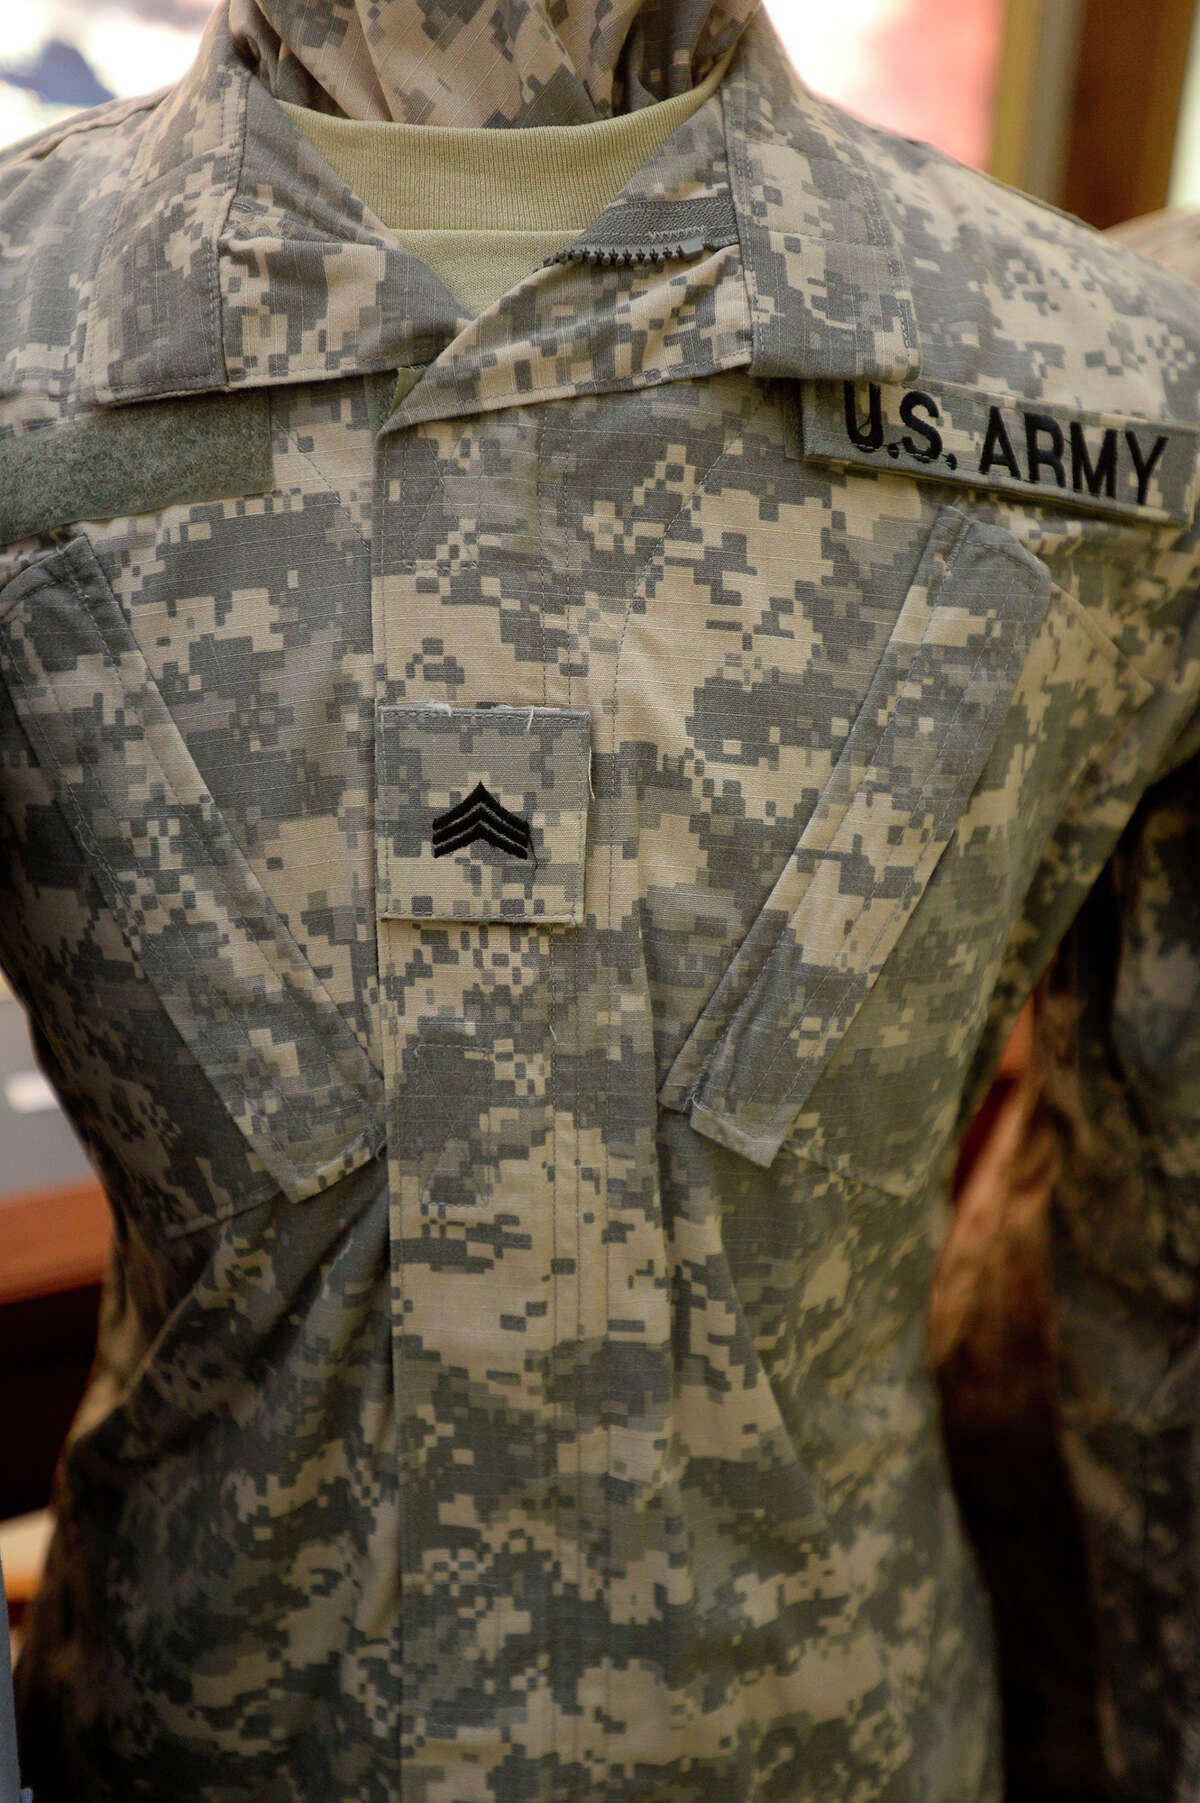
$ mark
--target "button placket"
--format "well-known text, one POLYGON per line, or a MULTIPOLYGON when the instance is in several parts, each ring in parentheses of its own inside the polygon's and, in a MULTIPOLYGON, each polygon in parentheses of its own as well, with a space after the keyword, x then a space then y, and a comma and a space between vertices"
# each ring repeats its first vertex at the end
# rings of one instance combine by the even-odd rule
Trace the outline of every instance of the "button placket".
MULTIPOLYGON (((559 1425, 552 1402, 555 1340, 564 1326, 558 1293, 552 1008, 563 987, 564 939, 581 921, 590 760, 589 717, 579 710, 507 705, 505 676, 485 674, 503 668, 501 607, 478 606, 481 566, 464 578, 445 548, 483 512, 482 445, 465 442, 461 423, 450 437, 427 428, 385 434, 379 441, 376 631, 380 654, 376 754, 377 919, 388 1121, 394 1368, 404 1504, 404 1626, 396 1667, 403 1695, 405 1755, 415 1767, 459 1757, 469 1742, 486 1765, 503 1758, 502 1738, 545 1749, 553 1739, 549 1574, 557 1565, 559 1425), (467 670, 473 707, 432 671, 467 670), (436 640, 446 655, 429 667, 413 651, 436 640)), ((536 433, 518 428, 491 507, 520 514, 523 457, 536 449, 536 433)), ((538 563, 499 530, 493 532, 498 587, 538 563)), ((543 672, 528 672, 540 699, 543 672)))

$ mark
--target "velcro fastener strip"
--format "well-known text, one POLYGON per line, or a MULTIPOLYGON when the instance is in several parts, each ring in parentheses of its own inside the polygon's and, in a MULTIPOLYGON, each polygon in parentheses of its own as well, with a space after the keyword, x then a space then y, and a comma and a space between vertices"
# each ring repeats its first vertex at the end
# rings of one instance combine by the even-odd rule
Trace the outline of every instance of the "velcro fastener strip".
POLYGON ((99 410, 63 424, 34 429, 0 443, 0 542, 10 543, 68 523, 156 511, 170 504, 208 501, 271 491, 273 480, 269 395, 264 389, 139 403, 99 410))

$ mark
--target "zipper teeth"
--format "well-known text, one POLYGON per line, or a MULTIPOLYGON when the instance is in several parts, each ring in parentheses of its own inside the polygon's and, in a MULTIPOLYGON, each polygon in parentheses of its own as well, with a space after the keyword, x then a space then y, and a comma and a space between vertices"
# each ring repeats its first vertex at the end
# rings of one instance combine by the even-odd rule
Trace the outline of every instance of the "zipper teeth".
POLYGON ((723 248, 721 244, 707 237, 687 237, 654 244, 645 243, 618 247, 604 247, 593 245, 572 245, 555 252, 546 260, 549 265, 573 262, 591 262, 606 266, 627 266, 640 263, 660 262, 699 254, 703 250, 723 248))

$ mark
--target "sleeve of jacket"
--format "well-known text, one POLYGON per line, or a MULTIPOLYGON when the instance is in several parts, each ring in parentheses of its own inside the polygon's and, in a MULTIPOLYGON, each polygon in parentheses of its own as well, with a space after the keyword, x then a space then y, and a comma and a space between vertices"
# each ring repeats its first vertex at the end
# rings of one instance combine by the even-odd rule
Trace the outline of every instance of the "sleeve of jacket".
POLYGON ((1056 1327, 1066 1452, 1087 1526, 1107 1696, 1103 1699, 1109 1758, 1121 1798, 1181 1803, 1200 1794, 1200 958, 1200 753, 1192 732, 1165 776, 1149 789, 1060 952, 1039 1022, 1039 1056, 1062 1129, 1063 1161, 1051 1208, 1056 1327))

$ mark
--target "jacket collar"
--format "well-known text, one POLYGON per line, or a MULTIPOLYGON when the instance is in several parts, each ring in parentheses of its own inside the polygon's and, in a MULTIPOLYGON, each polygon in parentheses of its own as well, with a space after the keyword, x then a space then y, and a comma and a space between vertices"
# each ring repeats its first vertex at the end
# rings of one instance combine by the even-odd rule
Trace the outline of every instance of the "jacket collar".
POLYGON ((582 124, 636 111, 695 87, 731 49, 758 5, 758 0, 541 0, 473 0, 436 8, 406 0, 325 0, 315 9, 310 0, 229 0, 230 28, 239 51, 276 98, 357 120, 390 120, 422 125, 503 128, 582 124))
POLYGON ((872 164, 876 133, 802 87, 764 16, 751 27, 724 85, 729 172, 739 225, 753 326, 753 373, 763 376, 905 380, 920 372, 920 347, 912 290, 898 226, 889 211, 887 190, 872 164))
MULTIPOLYGON (((433 361, 476 331, 446 290, 345 188, 239 58, 223 10, 212 19, 193 69, 149 116, 100 260, 88 313, 78 399, 100 406, 211 390, 310 380, 433 361)), ((600 386, 621 387, 745 363, 755 376, 907 379, 921 367, 911 281, 870 151, 871 133, 801 87, 764 16, 746 30, 719 92, 645 164, 592 229, 611 246, 626 229, 645 234, 648 205, 676 206, 680 199, 725 201, 741 253, 725 252, 722 341, 694 366, 684 355, 647 374, 617 368, 600 386)), ((540 270, 530 279, 525 308, 508 308, 509 334, 523 316, 536 339, 539 295, 559 320, 572 297, 540 270)), ((592 322, 593 350, 603 352, 604 318, 592 322)), ((597 387, 581 373, 559 393, 597 387)), ((650 311, 671 294, 666 278, 650 311)))

